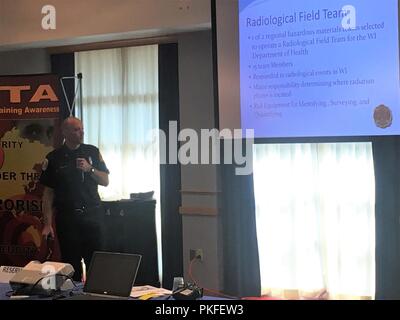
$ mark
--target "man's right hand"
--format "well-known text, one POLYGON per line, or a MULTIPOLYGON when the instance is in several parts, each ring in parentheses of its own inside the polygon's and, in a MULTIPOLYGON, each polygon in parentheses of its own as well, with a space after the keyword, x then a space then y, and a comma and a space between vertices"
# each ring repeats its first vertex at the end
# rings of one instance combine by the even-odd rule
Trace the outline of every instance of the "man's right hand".
POLYGON ((50 237, 49 236, 53 238, 55 237, 53 227, 50 225, 45 225, 43 228, 42 232, 42 236, 46 238, 50 237))

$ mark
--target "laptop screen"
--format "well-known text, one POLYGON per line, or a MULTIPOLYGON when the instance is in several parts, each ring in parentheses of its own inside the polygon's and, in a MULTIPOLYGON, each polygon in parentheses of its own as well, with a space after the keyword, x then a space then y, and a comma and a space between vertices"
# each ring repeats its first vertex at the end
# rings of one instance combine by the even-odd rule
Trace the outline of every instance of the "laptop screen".
POLYGON ((94 252, 90 265, 84 289, 84 293, 91 293, 125 297, 129 296, 137 274, 141 260, 141 255, 120 253, 100 252, 94 252))

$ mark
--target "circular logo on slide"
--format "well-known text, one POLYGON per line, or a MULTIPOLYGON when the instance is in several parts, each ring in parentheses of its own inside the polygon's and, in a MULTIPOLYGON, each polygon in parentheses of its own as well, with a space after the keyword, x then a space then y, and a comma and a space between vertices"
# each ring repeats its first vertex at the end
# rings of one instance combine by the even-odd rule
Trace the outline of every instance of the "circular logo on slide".
POLYGON ((375 108, 374 113, 373 115, 376 126, 380 128, 386 128, 392 125, 392 113, 390 109, 386 106, 382 104, 375 108))

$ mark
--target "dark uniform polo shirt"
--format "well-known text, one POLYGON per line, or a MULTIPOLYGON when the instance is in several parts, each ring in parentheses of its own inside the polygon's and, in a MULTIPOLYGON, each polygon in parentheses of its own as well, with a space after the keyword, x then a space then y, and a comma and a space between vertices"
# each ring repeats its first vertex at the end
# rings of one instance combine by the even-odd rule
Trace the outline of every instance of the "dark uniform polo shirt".
POLYGON ((76 158, 84 158, 97 170, 109 173, 105 163, 100 157, 99 149, 94 146, 85 144, 81 144, 76 150, 70 150, 66 145, 54 150, 48 154, 42 168, 42 173, 39 181, 44 185, 54 190, 54 206, 60 211, 78 209, 89 209, 98 206, 101 202, 98 192, 98 183, 92 178, 90 173, 84 173, 76 167, 76 158))

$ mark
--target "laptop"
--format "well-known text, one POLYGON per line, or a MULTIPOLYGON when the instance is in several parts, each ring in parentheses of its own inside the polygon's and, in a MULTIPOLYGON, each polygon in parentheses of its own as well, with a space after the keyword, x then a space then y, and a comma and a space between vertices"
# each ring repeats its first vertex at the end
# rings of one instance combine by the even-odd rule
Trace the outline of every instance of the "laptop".
POLYGON ((140 264, 142 256, 138 254, 117 253, 96 251, 93 255, 89 268, 86 281, 82 292, 66 298, 62 300, 101 300, 128 299, 135 281, 140 264))

